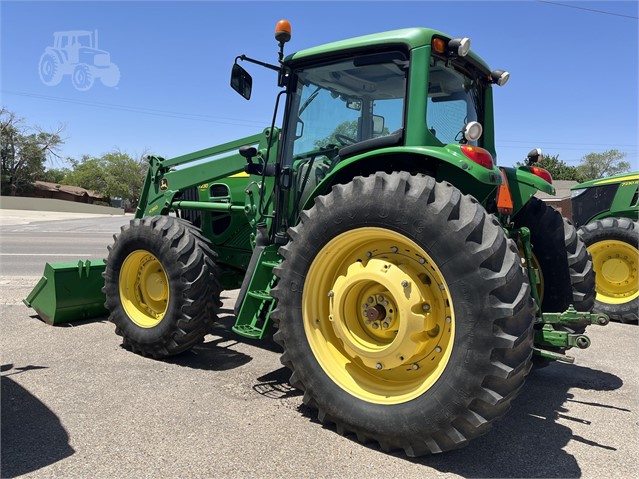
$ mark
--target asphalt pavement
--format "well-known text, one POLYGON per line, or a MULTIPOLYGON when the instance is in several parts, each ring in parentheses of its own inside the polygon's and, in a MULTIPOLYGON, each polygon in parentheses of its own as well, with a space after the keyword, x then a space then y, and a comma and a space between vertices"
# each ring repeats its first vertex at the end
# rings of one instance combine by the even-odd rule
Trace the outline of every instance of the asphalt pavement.
POLYGON ((102 257, 112 234, 131 218, 57 218, 53 221, 5 220, 0 227, 0 344, 2 372, 1 413, 1 477, 50 477, 81 478, 306 477, 418 478, 429 477, 638 477, 639 393, 637 326, 617 323, 587 329, 593 343, 590 349, 575 351, 576 365, 555 364, 532 373, 509 414, 488 433, 461 450, 412 460, 399 453, 385 454, 374 445, 362 445, 318 423, 313 413, 302 404, 301 394, 288 384, 289 373, 279 363, 280 350, 271 341, 257 342, 242 339, 230 332, 235 291, 225 292, 223 314, 202 345, 181 356, 162 361, 143 358, 124 349, 107 318, 55 327, 44 324, 21 302, 39 278, 44 262, 79 252, 102 257))

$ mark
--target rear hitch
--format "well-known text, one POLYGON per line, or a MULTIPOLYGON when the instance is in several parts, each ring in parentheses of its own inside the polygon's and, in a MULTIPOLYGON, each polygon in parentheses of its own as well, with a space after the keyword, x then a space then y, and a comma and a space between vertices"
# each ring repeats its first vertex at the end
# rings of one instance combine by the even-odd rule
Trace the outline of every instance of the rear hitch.
POLYGON ((608 316, 602 313, 577 312, 571 304, 564 313, 543 313, 542 317, 536 319, 536 324, 543 326, 535 331, 535 346, 533 350, 536 355, 550 359, 574 364, 574 358, 563 354, 548 350, 543 348, 566 348, 575 347, 581 349, 587 349, 591 344, 591 340, 586 334, 574 332, 578 328, 585 327, 591 324, 595 325, 604 326, 610 322, 608 316))

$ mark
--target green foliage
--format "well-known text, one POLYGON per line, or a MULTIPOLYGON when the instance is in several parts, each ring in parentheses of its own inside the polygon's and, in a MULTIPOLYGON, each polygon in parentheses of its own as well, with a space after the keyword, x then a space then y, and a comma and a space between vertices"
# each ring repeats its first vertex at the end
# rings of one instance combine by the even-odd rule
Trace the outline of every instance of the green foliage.
POLYGON ((60 136, 62 127, 55 132, 46 132, 36 128, 25 125, 23 120, 17 117, 14 113, 2 107, 0 111, 0 147, 1 161, 0 166, 1 194, 14 196, 27 194, 33 189, 32 182, 45 175, 45 164, 47 159, 58 158, 57 152, 63 141, 60 136))
MULTIPOLYGON (((629 171, 631 167, 630 163, 622 160, 627 154, 614 149, 599 153, 590 153, 586 155, 580 160, 580 164, 576 166, 571 166, 559 159, 558 155, 543 155, 541 160, 536 164, 550 172, 554 180, 570 180, 580 182, 584 182, 629 171)), ((520 166, 525 163, 519 162, 514 166, 520 166)))
POLYGON ((135 206, 138 200, 144 180, 145 170, 143 162, 135 159, 124 153, 118 152, 112 152, 97 158, 86 155, 79 160, 71 160, 72 169, 63 180, 63 184, 79 186, 95 192, 103 196, 112 198, 119 197, 130 202, 135 206))
POLYGON ((64 177, 71 171, 67 168, 50 168, 46 170, 42 174, 37 176, 36 180, 59 184, 63 181, 64 177))
POLYGON ((612 149, 601 153, 590 153, 584 156, 577 168, 579 176, 579 181, 583 182, 614 175, 626 172, 630 170, 631 164, 623 159, 627 154, 616 149, 612 149))
POLYGON ((547 156, 549 155, 543 155, 541 160, 536 164, 539 166, 549 171, 551 174, 554 180, 569 180, 578 181, 578 174, 576 166, 570 166, 558 158, 559 155, 547 156))

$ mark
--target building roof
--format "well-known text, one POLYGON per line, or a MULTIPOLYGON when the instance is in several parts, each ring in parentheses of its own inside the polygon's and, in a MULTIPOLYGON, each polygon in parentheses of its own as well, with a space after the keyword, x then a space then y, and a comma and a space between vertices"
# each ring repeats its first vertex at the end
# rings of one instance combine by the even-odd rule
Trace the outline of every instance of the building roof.
POLYGON ((546 193, 539 191, 534 195, 543 200, 551 199, 555 199, 557 200, 569 197, 571 196, 571 187, 578 184, 578 181, 567 180, 553 180, 553 185, 556 190, 556 195, 550 195, 546 193))
POLYGON ((38 189, 48 191, 58 191, 78 196, 82 196, 86 195, 90 197, 102 199, 101 195, 93 191, 82 188, 77 186, 67 185, 63 185, 55 183, 40 181, 35 181, 34 184, 35 188, 38 189))

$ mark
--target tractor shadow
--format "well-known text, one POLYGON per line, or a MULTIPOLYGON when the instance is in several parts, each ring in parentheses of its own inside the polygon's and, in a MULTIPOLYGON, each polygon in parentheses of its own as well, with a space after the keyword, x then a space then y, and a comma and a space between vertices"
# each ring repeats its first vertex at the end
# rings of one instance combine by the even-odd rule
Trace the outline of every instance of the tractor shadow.
MULTIPOLYGON (((495 478, 500 477, 581 477, 582 471, 575 457, 564 449, 569 442, 575 441, 595 447, 615 451, 613 444, 600 443, 595 440, 598 436, 596 429, 586 438, 574 434, 570 427, 558 422, 559 419, 577 422, 581 424, 590 425, 589 419, 570 416, 569 402, 575 398, 570 389, 574 388, 599 391, 611 391, 621 388, 624 381, 612 374, 576 365, 553 364, 545 368, 533 371, 529 376, 523 390, 504 419, 498 422, 488 434, 470 443, 468 447, 442 455, 420 458, 414 461, 442 472, 451 472, 467 477, 495 478)), ((629 413, 631 412, 608 404, 588 403, 593 407, 613 408, 629 413)))
POLYGON ((0 426, 0 478, 12 478, 35 471, 69 457, 75 453, 69 442, 69 436, 57 415, 26 389, 13 380, 10 376, 38 369, 45 369, 40 366, 29 366, 16 368, 9 363, 1 367, 3 374, 0 378, 0 426))
POLYGON ((234 341, 238 343, 248 344, 255 347, 273 352, 280 353, 284 352, 278 344, 274 342, 272 337, 273 331, 267 333, 261 340, 257 339, 252 339, 243 337, 232 331, 232 327, 235 323, 236 319, 232 308, 223 307, 218 314, 218 319, 212 328, 209 333, 228 341, 234 341))
MULTIPOLYGON (((399 451, 389 454, 395 457, 427 466, 443 473, 452 473, 469 478, 534 478, 538 477, 549 478, 560 477, 565 478, 582 477, 582 471, 575 457, 563 449, 569 442, 576 441, 597 448, 616 451, 615 445, 596 441, 598 435, 596 429, 587 437, 578 436, 567 426, 557 421, 561 419, 589 425, 588 418, 570 417, 569 402, 578 402, 592 407, 614 409, 624 413, 633 412, 613 405, 577 401, 569 390, 573 388, 600 391, 611 391, 621 388, 624 382, 616 375, 576 365, 553 364, 546 368, 531 372, 521 394, 514 402, 512 408, 502 420, 497 422, 489 433, 470 442, 467 447, 439 455, 409 458, 399 451)), ((313 422, 318 423, 316 411, 302 404, 298 408, 299 412, 313 422)), ((380 450, 376 443, 362 446, 375 451, 380 450)), ((335 426, 323 426, 334 430, 335 426)))
MULTIPOLYGON (((236 318, 231 308, 223 307, 218 313, 218 319, 209 331, 204 343, 200 344, 185 352, 176 356, 165 358, 164 362, 190 368, 214 371, 220 371, 231 370, 243 366, 252 360, 251 356, 242 352, 235 350, 234 345, 245 344, 258 348, 278 353, 282 352, 281 347, 274 342, 270 333, 261 340, 245 338, 232 331, 232 327, 235 323, 236 318)), ((282 381, 280 385, 258 378, 259 381, 264 381, 264 392, 270 389, 273 396, 288 397, 286 381, 282 381)))

